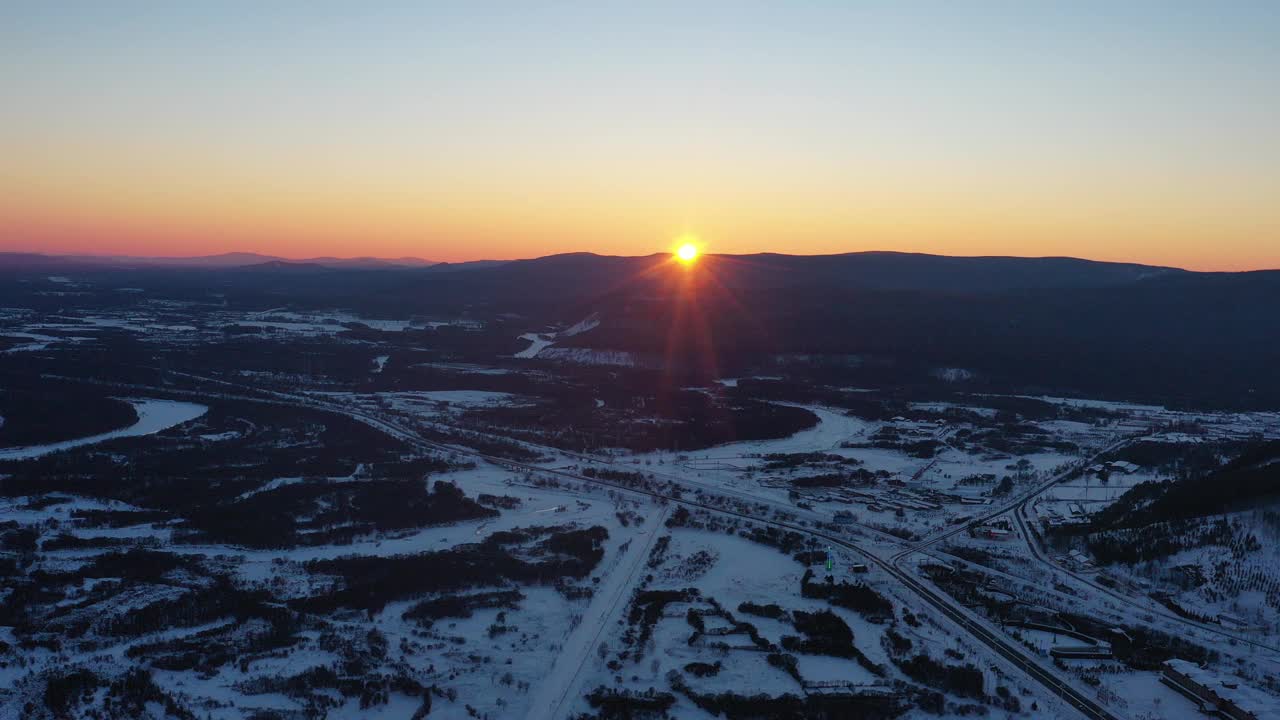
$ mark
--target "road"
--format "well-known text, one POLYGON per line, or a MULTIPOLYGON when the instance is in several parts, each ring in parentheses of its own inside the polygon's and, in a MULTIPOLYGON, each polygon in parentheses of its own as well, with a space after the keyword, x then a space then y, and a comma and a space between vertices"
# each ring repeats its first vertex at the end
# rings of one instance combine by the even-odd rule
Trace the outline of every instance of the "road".
MULTIPOLYGON (((964 530, 963 527, 914 546, 887 560, 836 535, 805 526, 737 511, 654 490, 629 486, 560 469, 552 469, 488 455, 472 449, 427 440, 389 421, 351 407, 299 395, 244 386, 210 378, 186 376, 241 390, 264 394, 268 397, 219 394, 224 398, 295 406, 329 411, 355 419, 419 449, 441 450, 464 455, 510 469, 556 476, 636 494, 803 534, 859 554, 894 578, 959 627, 1086 717, 1095 720, 1120 720, 1103 706, 1074 687, 1063 682, 1055 670, 1044 667, 1022 647, 1014 644, 999 631, 985 625, 948 597, 932 589, 898 566, 900 559, 964 530)), ((99 383, 153 392, 201 396, 199 391, 117 383, 99 383)), ((982 518, 987 520, 1011 509, 1012 504, 982 518)), ((1036 494, 1060 480, 1056 477, 1036 491, 1036 494)))
POLYGON ((1131 442, 1133 438, 1126 437, 1114 441, 1088 458, 1080 461, 1036 486, 1031 490, 1018 495, 993 509, 941 534, 927 539, 911 546, 894 556, 895 561, 925 549, 964 532, 973 524, 986 522, 1005 514, 1071 476, 1079 467, 1093 463, 1099 458, 1131 442))
POLYGON ((670 505, 663 505, 655 518, 651 518, 632 538, 632 545, 596 593, 588 609, 575 629, 570 633, 557 657, 549 675, 541 681, 538 692, 534 694, 526 720, 553 720, 561 715, 570 699, 582 696, 583 671, 607 629, 615 624, 620 610, 626 607, 637 578, 643 575, 647 559, 657 537, 661 535, 670 505), (635 540, 645 536, 643 544, 636 548, 635 540))
POLYGON ((1026 508, 1033 498, 1028 497, 1011 510, 1014 519, 1032 557, 1049 568, 1053 572, 1064 574, 1100 593, 1104 594, 1136 610, 1227 639, 1271 652, 1280 654, 1280 648, 1226 631, 1220 627, 1200 622, 1175 614, 1156 604, 1147 602, 1145 597, 1141 600, 1107 587, 1082 574, 1061 566, 1051 560, 1040 545, 1039 536, 1033 529, 1026 508))

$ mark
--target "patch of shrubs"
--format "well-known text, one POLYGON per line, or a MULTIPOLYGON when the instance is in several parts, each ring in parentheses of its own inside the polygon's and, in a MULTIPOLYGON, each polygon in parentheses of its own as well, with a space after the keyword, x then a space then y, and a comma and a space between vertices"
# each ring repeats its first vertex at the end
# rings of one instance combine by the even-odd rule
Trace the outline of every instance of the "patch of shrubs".
POLYGON ((470 618, 475 610, 493 608, 517 609, 519 603, 525 599, 525 594, 515 590, 459 595, 451 595, 419 602, 403 613, 402 617, 407 620, 413 620, 428 627, 436 620, 444 618, 470 618))
POLYGON ((718 661, 713 664, 698 662, 692 662, 685 665, 684 670, 690 674, 700 678, 718 675, 722 668, 722 663, 718 661))
POLYGON ((853 584, 843 581, 836 585, 829 576, 826 583, 812 583, 813 571, 808 569, 802 579, 802 596, 808 598, 824 599, 834 605, 856 611, 869 619, 881 620, 893 617, 893 604, 869 586, 861 583, 853 584))
POLYGON ((854 659, 871 673, 878 675, 884 675, 884 669, 872 662, 854 645, 854 635, 852 629, 836 614, 827 609, 812 613, 797 611, 793 614, 793 622, 796 629, 805 635, 804 639, 794 636, 783 636, 781 645, 789 651, 854 659))
POLYGON ((900 698, 890 695, 811 695, 803 698, 790 694, 775 696, 766 694, 744 695, 735 693, 701 694, 694 692, 677 670, 667 674, 671 687, 687 697, 697 706, 713 716, 736 720, 756 720, 762 718, 804 718, 808 720, 844 720, 850 718, 865 720, 890 720, 903 714, 910 706, 900 698))
POLYGON ((912 641, 898 633, 892 628, 888 628, 882 637, 882 642, 891 655, 904 655, 912 649, 913 645, 912 641))
MULTIPOLYGON (((672 603, 693 601, 699 596, 700 592, 692 587, 682 590, 643 590, 636 593, 633 598, 628 613, 628 623, 634 627, 639 626, 636 646, 643 648, 651 635, 654 627, 662 615, 666 606, 672 603)), ((696 618, 701 623, 701 617, 696 618)))
POLYGON ((419 595, 513 582, 552 585, 566 577, 580 579, 587 577, 604 556, 603 543, 608 536, 607 529, 598 526, 587 529, 566 529, 562 527, 540 527, 493 533, 481 543, 435 552, 387 557, 357 556, 311 561, 304 566, 311 574, 336 576, 341 579, 340 587, 327 593, 293 601, 291 605, 307 612, 328 613, 341 606, 379 612, 388 602, 419 595))
POLYGON ((748 540, 775 548, 786 554, 792 554, 805 548, 806 536, 794 531, 784 530, 771 526, 755 527, 741 533, 742 537, 748 540))
POLYGON ((657 691, 652 688, 639 693, 600 686, 586 696, 589 705, 600 710, 599 717, 603 720, 624 719, 651 714, 662 715, 675 703, 675 696, 670 693, 657 691))
POLYGON ((983 685, 984 677, 980 669, 970 663, 962 666, 954 665, 945 665, 924 654, 918 654, 911 658, 905 659, 892 658, 893 663, 908 677, 923 684, 957 696, 978 699, 984 699, 983 685))
POLYGON ((466 497, 458 486, 438 480, 430 490, 420 479, 408 480, 372 480, 360 482, 332 482, 317 480, 281 486, 229 502, 191 509, 186 516, 185 533, 174 538, 193 543, 221 542, 259 548, 278 548, 352 541, 355 537, 380 531, 393 531, 497 516, 498 512, 466 497), (244 522, 245 517, 255 518, 255 522, 244 522))
POLYGON ((786 620, 788 617, 788 612, 777 604, 760 605, 749 601, 741 603, 738 607, 738 612, 779 620, 786 620))
POLYGON ((107 690, 102 704, 107 717, 143 717, 149 714, 148 705, 160 706, 166 717, 173 717, 179 720, 195 720, 196 716, 155 685, 149 671, 137 667, 110 682, 87 669, 77 668, 47 677, 42 698, 46 708, 57 718, 83 716, 76 709, 93 701, 97 692, 105 686, 107 690))
POLYGON ((803 679, 798 670, 798 661, 794 655, 783 653, 769 653, 767 657, 767 661, 769 665, 781 669, 792 677, 799 683, 803 684, 803 679))
POLYGON ((490 494, 479 494, 475 500, 482 505, 497 508, 511 510, 515 509, 521 506, 522 502, 519 498, 511 496, 498 496, 490 494))

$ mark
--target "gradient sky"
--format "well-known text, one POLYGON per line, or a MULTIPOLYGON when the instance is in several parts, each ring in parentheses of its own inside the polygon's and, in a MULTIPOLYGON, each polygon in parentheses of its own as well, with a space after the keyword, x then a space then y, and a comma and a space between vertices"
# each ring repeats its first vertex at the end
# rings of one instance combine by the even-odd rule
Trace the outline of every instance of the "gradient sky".
POLYGON ((410 255, 439 260, 527 257, 569 251, 640 255, 665 249, 680 231, 695 231, 710 251, 820 253, 880 249, 961 254, 1066 255, 1213 269, 1280 267, 1280 2, 945 2, 409 3, 356 11, 359 2, 5 2, 0 8, 0 250, 192 255, 243 249, 289 256, 410 255))

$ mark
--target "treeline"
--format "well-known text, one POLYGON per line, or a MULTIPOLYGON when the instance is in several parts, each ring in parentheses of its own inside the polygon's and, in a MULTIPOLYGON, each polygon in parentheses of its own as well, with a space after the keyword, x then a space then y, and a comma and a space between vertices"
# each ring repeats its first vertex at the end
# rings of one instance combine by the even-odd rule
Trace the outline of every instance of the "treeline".
POLYGON ((874 675, 883 676, 885 669, 874 663, 854 645, 854 632, 839 616, 829 610, 822 610, 815 612, 796 611, 792 615, 795 630, 803 634, 803 638, 794 636, 784 636, 781 640, 782 647, 792 652, 831 656, 855 660, 863 667, 874 675))
POLYGON ((852 370, 834 364, 820 367, 796 368, 787 379, 741 378, 732 392, 736 397, 829 406, 845 409, 849 414, 870 421, 886 421, 899 416, 912 421, 944 422, 950 424, 962 423, 992 427, 1025 421, 1070 420, 1089 423, 1111 420, 1124 416, 1124 412, 1068 404, 1012 395, 963 392, 933 384, 902 382, 905 378, 872 386, 893 388, 867 391, 848 389, 848 377, 852 370), (913 403, 940 403, 952 405, 939 409, 914 408, 913 403), (971 408, 995 410, 994 414, 977 412, 971 408))
POLYGON ((768 453, 760 456, 764 462, 763 471, 790 470, 803 466, 818 467, 825 467, 833 465, 842 466, 854 466, 863 464, 861 460, 842 456, 837 454, 818 452, 807 452, 803 453, 768 453))
POLYGON ((1262 548, 1257 537, 1226 517, 1213 520, 1190 519, 1156 523, 1142 527, 1111 530, 1087 535, 1086 542, 1089 550, 1100 564, 1122 563, 1131 565, 1141 562, 1166 558, 1183 551, 1206 546, 1222 546, 1228 548, 1236 559, 1262 548))
POLYGON ((106 389, 87 384, 35 378, 0 372, 0 447, 24 446, 58 442, 107 432, 129 426, 137 421, 137 414, 131 404, 108 396, 106 389))
POLYGON ((666 676, 672 689, 689 698, 694 704, 714 717, 724 717, 730 720, 792 720, 799 718, 818 720, 844 720, 848 718, 858 718, 862 720, 892 720, 905 712, 912 706, 905 697, 897 695, 834 695, 814 694, 802 698, 792 694, 774 696, 763 693, 743 694, 727 691, 714 694, 696 692, 678 671, 673 670, 666 676))
POLYGON ((379 463, 398 464, 406 450, 403 443, 347 417, 313 410, 234 401, 212 401, 207 415, 183 427, 188 435, 179 440, 158 436, 121 439, 20 462, 0 462, 0 497, 60 492, 102 499, 110 499, 157 511, 180 512, 233 501, 239 495, 258 489, 265 478, 348 476, 362 463, 377 475, 379 463), (207 443, 190 435, 222 432, 236 433, 236 438, 207 443), (130 461, 123 467, 115 458, 124 454, 130 461))
POLYGON ((1109 638, 1116 657, 1130 667, 1139 670, 1158 670, 1164 661, 1178 657, 1202 666, 1218 661, 1219 657, 1217 652, 1187 640, 1180 636, 1168 634, 1145 625, 1126 625, 1121 627, 1123 634, 1113 632, 1114 626, 1092 616, 1075 613, 1061 613, 1059 617, 1080 632, 1099 638, 1109 638))
POLYGON ((702 392, 680 390, 656 391, 650 389, 624 399, 616 404, 597 407, 593 397, 586 396, 587 404, 580 395, 558 396, 533 406, 506 406, 473 410, 463 415, 463 421, 476 429, 501 428, 513 437, 570 451, 583 452, 606 448, 621 448, 636 452, 695 450, 735 441, 778 439, 815 426, 819 418, 807 409, 737 398, 729 402, 702 392))
MULTIPOLYGON (((153 706, 163 710, 166 716, 184 720, 196 720, 196 715, 156 685, 149 670, 135 668, 114 679, 105 678, 85 667, 58 671, 46 677, 42 699, 44 708, 57 718, 81 716, 80 707, 85 700, 104 688, 101 710, 106 717, 148 717, 153 706)), ((29 702, 24 708, 25 717, 37 717, 35 703, 29 702)))
POLYGON ((676 698, 670 693, 656 691, 653 687, 643 692, 633 692, 629 690, 599 686, 585 697, 591 706, 600 710, 597 717, 603 720, 629 720, 633 718, 665 714, 675 702, 676 698))
POLYGON ((314 575, 336 576, 340 581, 338 588, 310 597, 291 601, 290 606, 307 612, 326 613, 342 607, 378 612, 388 603, 429 593, 455 591, 473 587, 518 583, 552 584, 564 577, 580 579, 589 575, 603 557, 603 542, 609 536, 605 528, 597 526, 589 529, 566 529, 562 527, 540 527, 493 533, 482 542, 436 552, 385 557, 359 556, 310 561, 304 567, 314 575), (538 561, 525 560, 537 556, 538 561))
POLYGON ((786 620, 789 616, 788 612, 779 605, 772 603, 765 605, 761 605, 748 601, 741 603, 738 607, 738 611, 747 614, 751 614, 777 620, 786 620))
POLYGON ((428 362, 485 362, 517 353, 526 343, 518 339, 520 331, 496 322, 477 329, 449 326, 434 328, 412 328, 401 331, 381 331, 355 323, 333 324, 334 336, 304 336, 294 333, 282 333, 269 328, 241 325, 223 325, 223 340, 179 349, 171 354, 170 367, 201 375, 239 372, 243 370, 280 375, 280 383, 287 383, 290 376, 306 376, 314 381, 347 385, 360 390, 419 390, 492 389, 478 386, 494 380, 477 377, 458 378, 458 374, 420 366, 428 362), (394 357, 381 374, 371 374, 371 350, 394 357), (413 362, 403 363, 395 361, 401 355, 411 356, 413 362))
POLYGON ((813 583, 814 572, 809 568, 801 579, 801 593, 803 597, 827 600, 831 604, 853 610, 872 620, 881 620, 893 618, 893 605, 889 600, 869 586, 861 583, 851 584, 846 581, 835 583, 829 575, 825 583, 813 583))
POLYGON ((894 664, 908 677, 923 684, 957 696, 981 700, 984 696, 984 676, 980 669, 971 664, 961 666, 943 664, 924 654, 918 654, 913 657, 906 659, 891 658, 894 664))
POLYGON ((1246 443, 1229 462, 1220 465, 1205 458, 1196 461, 1197 455, 1185 456, 1185 476, 1175 482, 1144 482, 1132 488, 1117 501, 1095 516, 1089 528, 1091 533, 1121 528, 1134 528, 1153 523, 1215 515, 1257 507, 1280 499, 1280 440, 1246 443))
POLYGON ((317 666, 288 677, 259 676, 238 684, 236 688, 249 695, 276 693, 284 695, 304 705, 306 717, 325 717, 330 709, 343 705, 347 699, 358 699, 359 709, 365 710, 388 703, 393 691, 421 701, 414 718, 425 717, 432 704, 432 694, 436 687, 427 688, 400 668, 395 674, 377 673, 359 667, 343 666, 340 672, 329 666, 317 666))
MULTIPOLYGON (((437 480, 430 490, 423 480, 368 480, 357 482, 330 482, 320 478, 255 493, 231 502, 188 510, 175 541, 191 543, 225 543, 258 548, 279 548, 348 542, 357 537, 380 531, 393 531, 497 516, 499 512, 467 498, 456 485, 437 480)), ((432 466, 443 470, 447 465, 439 461, 432 466)))

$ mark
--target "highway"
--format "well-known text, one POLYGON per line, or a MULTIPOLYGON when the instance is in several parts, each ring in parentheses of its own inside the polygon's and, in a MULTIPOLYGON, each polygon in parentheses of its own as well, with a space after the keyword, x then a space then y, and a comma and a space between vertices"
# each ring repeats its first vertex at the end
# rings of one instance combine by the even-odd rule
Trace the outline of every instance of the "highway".
POLYGON ((1094 462, 1102 456, 1115 450, 1132 441, 1133 438, 1122 438, 1114 441, 1106 447, 1096 452, 1091 456, 1076 463, 1026 492, 987 512, 943 533, 913 545, 894 556, 895 561, 914 553, 921 551, 968 530, 970 525, 986 522, 1001 516, 1018 507, 1026 504, 1029 500, 1066 479, 1080 467, 1094 462))
POLYGON ((897 565, 896 560, 886 560, 838 536, 819 530, 778 520, 771 520, 726 508, 714 506, 650 490, 622 485, 561 470, 551 470, 501 459, 484 457, 489 461, 540 473, 550 473, 576 480, 641 494, 674 503, 807 535, 859 554, 897 580, 980 642, 988 647, 1089 719, 1120 720, 1102 705, 1062 680, 1055 670, 1043 667, 1021 647, 1004 637, 1002 633, 985 625, 944 595, 928 587, 897 565))
MULTIPOLYGON (((366 424, 413 447, 459 454, 518 471, 555 476, 623 491, 714 513, 732 516, 755 523, 800 533, 840 547, 862 556, 892 577, 981 643, 1088 718, 1099 720, 1120 720, 1117 716, 1078 689, 1064 682, 1055 669, 1044 667, 1022 647, 1015 644, 999 631, 985 625, 949 598, 927 586, 898 565, 902 558, 965 530, 964 526, 909 548, 887 560, 838 536, 805 526, 716 506, 646 488, 633 487, 561 469, 552 469, 493 456, 468 448, 431 441, 390 421, 350 407, 305 396, 245 386, 215 379, 182 374, 187 377, 268 396, 248 396, 119 383, 99 383, 155 392, 202 396, 212 395, 232 399, 313 408, 341 414, 366 424)), ((982 520, 997 516, 1061 480, 1060 475, 1010 504, 984 516, 982 520)), ((586 456, 576 456, 587 462, 598 462, 586 456)), ((561 453, 553 448, 545 448, 550 452, 561 453)))
POLYGON ((1219 627, 1186 618, 1154 605, 1104 586, 1083 575, 1057 565, 1044 554, 1026 516, 1026 509, 1033 499, 1066 479, 1079 467, 1093 464, 1101 457, 1133 441, 1137 437, 1128 437, 1115 440, 1107 447, 1007 502, 960 526, 911 546, 893 556, 892 561, 895 565, 912 554, 929 548, 967 530, 970 524, 985 522, 1008 514, 1012 515, 1033 557, 1053 571, 1067 575, 1097 591, 1135 610, 1158 616, 1164 619, 1268 651, 1280 653, 1280 648, 1228 632, 1219 627))

